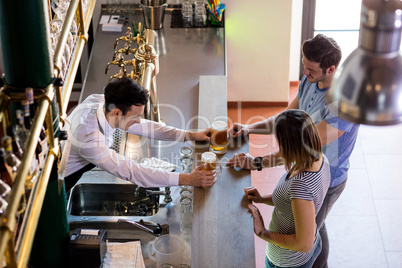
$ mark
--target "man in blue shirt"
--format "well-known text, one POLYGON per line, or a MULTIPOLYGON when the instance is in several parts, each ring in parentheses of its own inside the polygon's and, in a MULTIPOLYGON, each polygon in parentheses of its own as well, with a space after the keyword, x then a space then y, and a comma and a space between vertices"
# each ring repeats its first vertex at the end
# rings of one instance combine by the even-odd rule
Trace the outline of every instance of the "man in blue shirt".
MULTIPOLYGON (((319 228, 323 244, 321 253, 312 267, 328 267, 327 261, 329 249, 329 245, 327 233, 324 221, 333 205, 340 195, 345 187, 347 178, 347 172, 349 168, 349 159, 354 147, 358 133, 359 125, 343 120, 329 110, 326 100, 326 95, 331 84, 333 77, 341 59, 341 51, 336 41, 323 35, 319 34, 313 38, 305 41, 302 46, 302 62, 304 67, 303 76, 299 86, 299 90, 297 96, 289 105, 286 109, 300 109, 308 112, 316 124, 319 132, 323 147, 323 152, 330 162, 331 182, 323 204, 316 218, 317 226, 319 228)), ((266 168, 277 166, 282 164, 281 156, 276 152, 260 157, 253 157, 246 153, 238 154, 227 162, 229 166, 241 167, 252 170, 259 170, 266 168)), ((252 134, 273 134, 274 123, 276 115, 262 121, 248 125, 234 123, 228 133, 235 138, 252 134)))

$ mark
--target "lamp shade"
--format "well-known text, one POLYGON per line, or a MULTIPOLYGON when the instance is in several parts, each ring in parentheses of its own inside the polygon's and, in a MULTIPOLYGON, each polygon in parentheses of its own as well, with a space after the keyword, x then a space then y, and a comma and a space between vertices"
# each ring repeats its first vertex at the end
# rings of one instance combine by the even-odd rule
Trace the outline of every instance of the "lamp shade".
POLYGON ((334 76, 327 98, 328 104, 331 110, 347 120, 361 124, 374 125, 390 125, 402 122, 402 56, 399 49, 401 40, 402 18, 402 2, 398 0, 364 0, 362 3, 359 45, 338 69, 334 76))

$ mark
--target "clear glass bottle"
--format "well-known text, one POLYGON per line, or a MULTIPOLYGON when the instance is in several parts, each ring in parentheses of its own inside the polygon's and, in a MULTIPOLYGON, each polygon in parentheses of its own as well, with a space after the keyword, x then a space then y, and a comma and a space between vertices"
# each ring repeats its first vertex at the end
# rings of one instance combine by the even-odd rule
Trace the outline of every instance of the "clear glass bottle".
POLYGON ((12 141, 12 150, 15 156, 20 160, 22 159, 23 154, 23 150, 22 150, 18 136, 15 135, 15 132, 13 127, 11 126, 7 128, 7 135, 11 137, 12 141))
POLYGON ((4 157, 5 161, 10 168, 11 168, 13 172, 17 172, 17 170, 21 162, 16 156, 13 152, 12 144, 12 140, 10 136, 4 136, 1 141, 2 141, 2 145, 4 149, 5 154, 4 157))
MULTIPOLYGON (((19 140, 21 145, 25 146, 27 140, 30 135, 30 131, 25 127, 25 116, 23 116, 23 111, 21 110, 16 110, 16 114, 17 124, 15 127, 15 130, 16 136, 19 140)), ((39 153, 40 153, 42 148, 39 142, 38 141, 37 147, 35 152, 37 157, 33 159, 32 162, 30 169, 30 174, 33 174, 38 167, 39 166, 38 157, 39 153)), ((28 108, 24 106, 24 109, 28 108)), ((23 103, 26 105, 26 102, 23 103)), ((27 116, 28 118, 28 113, 27 116)))
MULTIPOLYGON (((21 162, 15 155, 12 150, 12 140, 10 136, 4 136, 2 139, 2 143, 4 150, 4 160, 8 166, 12 169, 13 174, 11 174, 12 179, 14 182, 15 173, 21 163, 21 162)), ((26 208, 26 199, 25 192, 24 190, 21 196, 20 203, 18 208, 17 213, 21 213, 20 214, 24 212, 26 208)))
MULTIPOLYGON (((21 101, 24 108, 24 123, 25 129, 29 131, 32 125, 32 119, 30 113, 30 108, 29 101, 27 100, 21 101)), ((35 152, 36 153, 36 157, 38 160, 38 162, 40 158, 39 156, 42 152, 42 147, 40 143, 41 141, 40 137, 39 137, 35 152)))
MULTIPOLYGON (((193 152, 192 148, 186 146, 179 149, 180 156, 181 168, 181 173, 188 174, 189 174, 192 172, 193 160, 193 152)), ((193 187, 191 186, 181 186, 181 191, 186 190, 193 192, 193 187)))
POLYGON ((16 114, 17 124, 15 127, 15 133, 16 135, 19 139, 21 145, 24 146, 27 139, 30 133, 29 130, 26 129, 24 123, 23 111, 21 110, 16 110, 16 114))
POLYGON ((188 198, 182 198, 180 202, 180 228, 181 232, 185 235, 188 235, 192 233, 192 200, 188 198))

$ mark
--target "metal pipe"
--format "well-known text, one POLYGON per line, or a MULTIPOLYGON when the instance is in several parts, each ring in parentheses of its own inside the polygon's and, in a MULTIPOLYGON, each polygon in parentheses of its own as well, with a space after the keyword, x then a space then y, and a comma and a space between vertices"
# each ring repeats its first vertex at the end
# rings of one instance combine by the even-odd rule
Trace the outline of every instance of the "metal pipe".
POLYGON ((10 233, 10 235, 8 239, 8 247, 6 255, 7 263, 7 267, 14 268, 16 268, 16 255, 14 251, 14 243, 13 236, 12 232, 8 232, 10 233))
POLYGON ((157 91, 156 76, 153 76, 152 80, 151 91, 152 93, 150 97, 151 99, 151 108, 152 116, 153 120, 157 122, 161 122, 160 114, 159 109, 159 101, 157 91))
POLYGON ((146 107, 146 111, 145 115, 146 119, 151 120, 153 120, 152 110, 154 105, 153 105, 152 101, 154 98, 152 88, 152 83, 153 73, 154 67, 152 63, 149 63, 143 62, 143 71, 141 77, 141 81, 142 87, 144 87, 149 93, 149 100, 146 107))
MULTIPOLYGON (((49 105, 47 114, 46 115, 45 121, 47 128, 48 133, 47 134, 47 139, 49 146, 49 150, 50 150, 57 146, 56 145, 54 134, 53 121, 52 107, 49 105)), ((50 99, 49 102, 51 102, 50 99)))
POLYGON ((61 99, 62 106, 61 109, 61 114, 65 114, 67 110, 68 106, 68 102, 70 98, 72 89, 73 87, 74 81, 73 77, 76 75, 81 58, 83 50, 84 47, 87 41, 86 37, 84 36, 80 36, 79 40, 77 41, 77 45, 75 50, 70 64, 71 68, 67 75, 69 77, 71 77, 71 79, 67 79, 64 84, 63 87, 61 99))
POLYGON ((63 26, 60 33, 56 48, 54 54, 54 64, 57 68, 60 73, 61 67, 61 58, 65 49, 67 43, 68 37, 75 14, 76 16, 76 12, 79 2, 79 0, 71 0, 66 16, 64 20, 63 26))
POLYGON ((84 18, 82 0, 80 0, 78 5, 78 9, 76 11, 76 16, 78 19, 79 25, 79 31, 80 35, 85 35, 86 31, 85 33, 84 18))
POLYGON ((153 47, 155 47, 156 39, 156 35, 157 35, 156 31, 151 29, 148 29, 144 31, 144 35, 146 44, 151 45, 153 47))
MULTIPOLYGON (((8 104, 8 99, 9 99, 7 95, 6 95, 2 92, 0 90, 0 111, 4 111, 6 107, 8 104)), ((0 112, 0 121, 4 120, 3 119, 3 114, 4 113, 0 112)))
MULTIPOLYGON (((134 226, 155 236, 159 236, 161 231, 161 229, 159 229, 159 231, 156 231, 141 224, 135 221, 128 220, 122 219, 118 219, 117 221, 119 224, 124 223, 126 223, 134 226)), ((156 229, 158 230, 158 228, 156 229)))
POLYGON ((26 230, 22 234, 22 242, 19 253, 17 257, 18 265, 19 268, 23 268, 27 266, 36 230, 38 223, 38 219, 40 215, 42 207, 46 192, 49 179, 53 164, 57 157, 59 149, 59 146, 57 146, 50 150, 40 177, 37 182, 39 183, 37 192, 34 193, 33 200, 32 209, 29 214, 28 221, 26 225, 26 230))
POLYGON ((24 189, 26 178, 28 176, 32 160, 34 157, 35 151, 38 141, 40 132, 44 122, 50 103, 54 96, 53 87, 51 83, 46 89, 45 98, 41 99, 34 117, 31 132, 26 143, 22 160, 17 172, 13 186, 9 198, 9 204, 6 210, 2 216, 2 220, 0 227, 0 256, 3 256, 6 248, 9 237, 9 232, 13 232, 15 227, 15 216, 20 202, 19 202, 24 189))
POLYGON ((93 13, 95 6, 96 0, 92 0, 88 3, 87 8, 87 10, 85 15, 84 26, 85 33, 87 33, 89 30, 90 25, 93 13))

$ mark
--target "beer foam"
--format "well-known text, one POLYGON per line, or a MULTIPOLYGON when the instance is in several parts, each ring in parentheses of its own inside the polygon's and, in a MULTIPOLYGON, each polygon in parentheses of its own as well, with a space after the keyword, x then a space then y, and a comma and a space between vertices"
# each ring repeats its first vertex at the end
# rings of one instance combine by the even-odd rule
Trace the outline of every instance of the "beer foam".
POLYGON ((204 152, 202 155, 202 161, 206 163, 212 163, 216 162, 216 154, 212 152, 204 152))
POLYGON ((220 131, 220 130, 224 130, 227 129, 227 123, 223 121, 214 121, 212 124, 212 129, 220 131))

